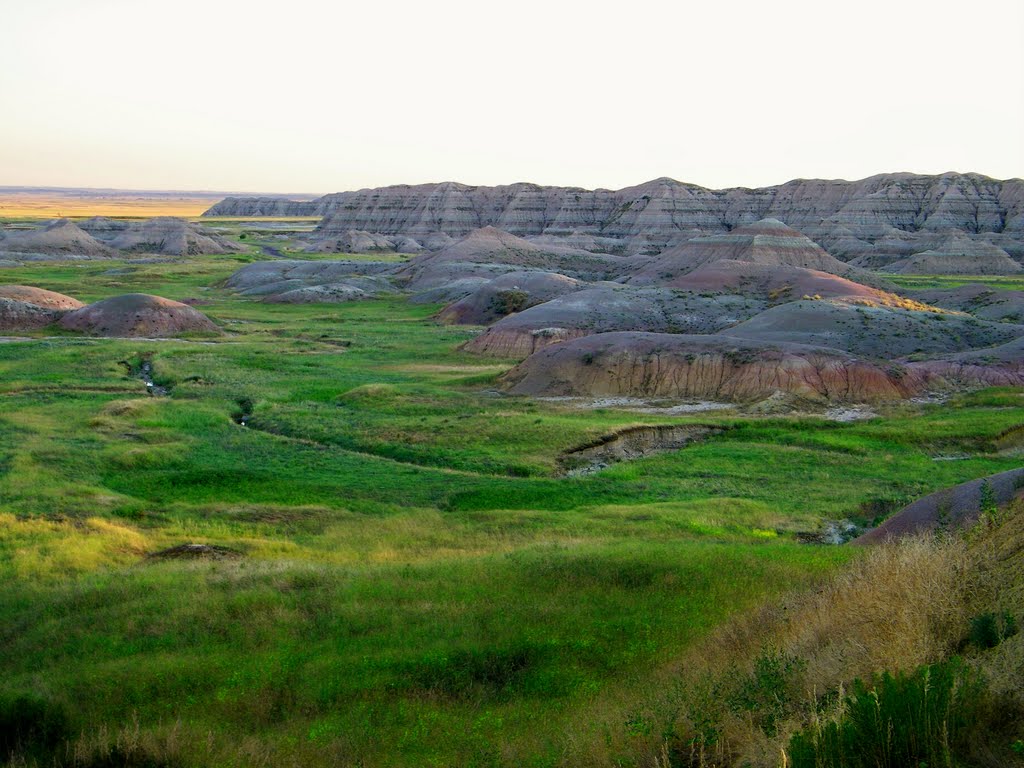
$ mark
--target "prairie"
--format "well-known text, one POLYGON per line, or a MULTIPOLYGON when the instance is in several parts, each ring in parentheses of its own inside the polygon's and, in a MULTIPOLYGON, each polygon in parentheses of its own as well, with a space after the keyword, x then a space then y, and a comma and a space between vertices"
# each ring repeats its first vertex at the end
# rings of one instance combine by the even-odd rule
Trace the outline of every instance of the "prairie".
POLYGON ((759 417, 732 409, 675 417, 501 395, 499 375, 513 363, 473 357, 458 348, 481 329, 440 325, 431 318, 440 307, 385 299, 330 305, 273 305, 233 296, 218 284, 256 253, 164 263, 98 262, 43 264, 3 269, 2 281, 35 285, 91 301, 132 290, 194 300, 225 330, 224 338, 151 341, 92 339, 44 330, 0 347, 0 704, 26 697, 64 715, 62 736, 25 753, 24 760, 90 765, 117 751, 146 756, 138 765, 487 765, 640 765, 672 738, 675 721, 654 733, 635 716, 665 698, 666 670, 689 659, 720 630, 796 591, 814 591, 865 556, 859 549, 802 543, 836 520, 864 526, 932 490, 1019 466, 1019 454, 1004 438, 1024 421, 1024 392, 1002 388, 958 395, 951 402, 892 405, 875 419, 843 423, 812 415, 759 417), (690 423, 720 426, 724 431, 703 442, 580 477, 558 477, 560 453, 629 426, 690 423), (184 542, 218 545, 235 556, 195 561, 152 556, 184 542), (169 396, 151 398, 135 372, 144 359, 169 396))

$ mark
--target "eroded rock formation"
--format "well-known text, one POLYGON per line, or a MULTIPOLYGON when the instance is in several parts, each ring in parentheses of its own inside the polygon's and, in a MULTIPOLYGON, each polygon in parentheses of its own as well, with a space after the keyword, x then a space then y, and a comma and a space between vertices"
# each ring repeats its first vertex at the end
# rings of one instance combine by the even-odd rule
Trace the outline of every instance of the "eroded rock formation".
POLYGON ((30 286, 12 285, 0 285, 0 331, 6 332, 32 330, 50 325, 67 312, 84 306, 81 302, 71 297, 58 293, 30 286))
POLYGON ((58 323, 63 329, 101 336, 118 337, 168 337, 192 333, 208 334, 221 332, 217 326, 201 312, 185 304, 164 298, 145 294, 127 294, 105 299, 65 314, 58 323))
POLYGON ((664 178, 619 190, 590 190, 568 187, 546 187, 525 183, 491 187, 475 187, 452 182, 396 186, 332 194, 305 204, 255 198, 229 198, 210 209, 206 215, 287 215, 301 209, 300 215, 324 216, 318 235, 326 239, 348 230, 409 237, 430 250, 426 239, 438 235, 459 238, 480 227, 494 226, 521 237, 570 237, 572 246, 617 253, 616 247, 636 253, 655 253, 698 235, 722 233, 767 217, 776 218, 810 236, 840 260, 858 259, 873 268, 940 246, 953 234, 993 243, 1018 260, 1024 258, 1024 180, 999 181, 977 174, 948 173, 932 176, 894 172, 857 181, 797 179, 777 186, 755 189, 738 188, 715 190, 664 178))
POLYGON ((797 344, 768 344, 721 336, 618 332, 593 335, 548 347, 535 353, 505 376, 505 386, 514 394, 557 396, 620 396, 739 401, 762 400, 778 392, 829 402, 867 402, 907 398, 924 391, 928 377, 909 368, 871 362, 838 351, 797 344))

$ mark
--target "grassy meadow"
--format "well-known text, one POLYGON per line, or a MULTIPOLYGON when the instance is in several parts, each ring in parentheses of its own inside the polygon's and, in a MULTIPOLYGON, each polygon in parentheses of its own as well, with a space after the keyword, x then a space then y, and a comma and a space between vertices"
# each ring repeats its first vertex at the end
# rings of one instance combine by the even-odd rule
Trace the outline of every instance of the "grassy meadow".
POLYGON ((636 745, 653 737, 634 717, 671 686, 673 668, 725 623, 795 590, 819 585, 862 555, 853 548, 800 543, 832 520, 868 524, 921 494, 1019 465, 1018 446, 1007 435, 1024 421, 1024 392, 1006 389, 959 395, 951 403, 894 405, 875 419, 844 424, 817 416, 755 417, 732 409, 674 417, 501 395, 499 376, 513 364, 464 354, 458 347, 481 329, 436 324, 437 306, 414 305, 397 298, 336 305, 272 305, 231 295, 218 284, 254 254, 163 263, 99 262, 40 264, 0 270, 0 282, 41 286, 89 301, 134 290, 191 300, 224 328, 223 337, 161 341, 89 339, 47 331, 0 346, 0 703, 25 697, 66 713, 69 740, 25 756, 50 766, 55 753, 86 766, 90 751, 141 743, 153 766, 484 766, 641 765, 636 745), (629 425, 709 423, 727 428, 709 441, 580 477, 558 477, 559 454, 629 425), (222 545, 233 555, 213 562, 152 558, 150 554, 187 542, 222 545), (145 359, 168 397, 150 397, 134 372, 145 359))

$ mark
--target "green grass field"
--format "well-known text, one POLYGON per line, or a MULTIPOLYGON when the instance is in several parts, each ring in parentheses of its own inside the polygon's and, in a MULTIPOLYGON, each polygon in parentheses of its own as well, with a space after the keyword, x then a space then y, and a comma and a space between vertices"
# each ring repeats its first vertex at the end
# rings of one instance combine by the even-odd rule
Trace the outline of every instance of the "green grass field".
POLYGON ((135 290, 205 302, 200 308, 224 327, 223 338, 170 341, 99 340, 42 332, 30 340, 0 346, 0 696, 30 695, 69 710, 72 733, 97 742, 135 731, 163 749, 166 765, 288 765, 437 766, 633 764, 621 737, 672 663, 722 621, 792 589, 812 585, 857 555, 850 548, 800 544, 795 536, 840 518, 866 523, 923 493, 1020 465, 1001 435, 1024 422, 1024 392, 992 390, 961 396, 947 405, 907 404, 864 422, 838 423, 811 416, 755 418, 731 410, 674 418, 615 409, 588 410, 500 395, 498 376, 513 363, 475 358, 457 348, 480 329, 439 326, 430 317, 439 308, 390 299, 338 305, 272 305, 234 297, 217 284, 254 256, 144 265, 122 262, 43 264, 2 270, 0 279, 64 292, 86 301, 135 290), (707 442, 575 479, 555 476, 559 453, 627 425, 691 422, 728 427, 707 442), (241 556, 216 562, 156 561, 146 555, 185 542, 222 544, 241 556), (170 396, 152 398, 130 370, 145 358, 170 396))

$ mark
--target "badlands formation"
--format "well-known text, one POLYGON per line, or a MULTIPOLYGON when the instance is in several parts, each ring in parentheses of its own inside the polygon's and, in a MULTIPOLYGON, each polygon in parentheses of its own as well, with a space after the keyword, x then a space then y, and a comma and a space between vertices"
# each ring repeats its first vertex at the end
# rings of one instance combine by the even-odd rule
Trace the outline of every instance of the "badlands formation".
POLYGON ((127 294, 102 300, 63 315, 57 324, 63 329, 100 336, 117 337, 170 337, 185 334, 215 334, 220 332, 217 326, 204 315, 188 305, 160 297, 146 294, 127 294))
POLYGON ((487 225, 462 238, 397 264, 380 261, 276 261, 247 265, 226 281, 227 288, 267 301, 349 301, 401 290, 413 301, 444 303, 436 318, 441 323, 487 326, 462 347, 466 352, 522 362, 503 377, 503 387, 513 394, 589 397, 616 396, 724 400, 750 403, 782 395, 818 402, 866 402, 909 398, 944 389, 1024 381, 1020 292, 971 287, 901 296, 881 274, 843 262, 806 235, 776 219, 765 219, 712 235, 697 235, 656 255, 594 253, 550 237, 526 239, 487 225))
POLYGON ((97 217, 76 223, 66 219, 58 219, 38 228, 0 230, 0 260, 7 262, 96 259, 143 255, 180 257, 185 255, 238 253, 245 250, 223 237, 205 232, 204 228, 180 218, 161 217, 135 222, 97 217))
MULTIPOLYGON (((522 394, 696 398, 753 402, 782 394, 822 402, 861 402, 912 397, 941 389, 1024 382, 1024 293, 979 284, 920 291, 897 290, 891 281, 904 274, 1013 275, 1024 270, 1024 181, 995 181, 975 174, 890 174, 854 182, 801 180, 766 189, 712 190, 664 179, 620 191, 549 188, 526 184, 486 188, 447 183, 339 193, 308 202, 230 198, 209 209, 209 215, 322 216, 314 232, 294 234, 291 247, 317 253, 360 251, 371 259, 306 260, 282 258, 279 249, 259 246, 274 259, 242 266, 222 287, 254 300, 284 304, 339 303, 392 295, 440 306, 437 322, 480 327, 463 351, 518 363, 502 380, 507 391, 522 394), (407 260, 371 256, 385 251, 410 254, 407 260)), ((0 240, 0 259, 104 258, 140 254, 183 257, 202 253, 225 256, 249 250, 203 227, 170 217, 140 222, 95 218, 76 224, 64 219, 33 230, 6 230, 0 240)), ((217 326, 190 306, 146 295, 116 297, 87 307, 47 306, 40 298, 0 294, 4 329, 37 329, 56 322, 63 328, 96 335, 153 336, 217 332, 217 326)))
POLYGON ((328 244, 356 236, 373 238, 378 247, 407 252, 437 249, 480 228, 492 226, 519 237, 561 241, 571 247, 601 252, 654 254, 701 235, 722 234, 766 218, 775 218, 809 236, 837 259, 874 270, 927 251, 947 252, 962 240, 992 244, 1017 261, 1024 257, 1024 180, 999 181, 977 174, 946 173, 935 177, 896 172, 851 182, 835 180, 794 180, 775 187, 714 190, 665 178, 619 190, 548 187, 525 183, 479 188, 452 182, 395 186, 331 194, 306 203, 260 198, 228 198, 212 207, 206 216, 294 215, 323 218, 316 232, 319 241, 328 244))
POLYGON ((135 337, 163 338, 189 334, 217 334, 221 331, 210 319, 190 306, 161 297, 144 294, 128 294, 109 298, 87 305, 69 296, 36 287, 16 285, 0 285, 0 333, 35 331, 54 325, 62 329, 100 336, 128 338, 135 337))
POLYGON ((83 307, 82 303, 68 296, 40 288, 16 285, 0 285, 0 332, 15 332, 42 328, 52 324, 67 312, 83 307))

